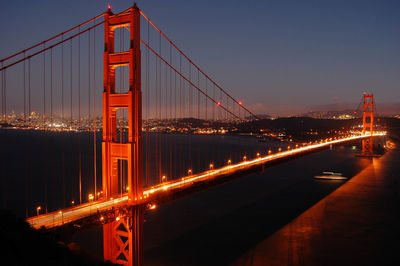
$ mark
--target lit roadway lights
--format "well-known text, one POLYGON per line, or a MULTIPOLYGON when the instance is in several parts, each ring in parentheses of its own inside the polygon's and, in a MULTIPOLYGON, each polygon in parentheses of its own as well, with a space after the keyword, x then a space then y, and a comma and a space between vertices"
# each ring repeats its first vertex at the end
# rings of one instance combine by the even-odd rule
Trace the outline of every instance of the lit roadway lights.
MULTIPOLYGON (((321 143, 312 144, 275 153, 268 151, 268 155, 257 157, 254 159, 246 160, 235 164, 229 159, 226 166, 220 168, 214 169, 214 165, 210 165, 209 170, 202 173, 194 174, 190 168, 187 176, 177 179, 163 182, 160 184, 149 188, 145 188, 143 192, 143 198, 141 197, 132 201, 132 205, 136 205, 148 203, 152 206, 155 199, 163 197, 167 193, 172 193, 176 190, 182 191, 191 187, 194 183, 219 178, 223 178, 239 171, 245 170, 284 158, 330 146, 334 144, 344 143, 349 141, 360 140, 370 136, 368 135, 353 134, 341 139, 325 140, 321 143)), ((35 228, 39 228, 43 226, 50 228, 73 222, 91 215, 91 209, 95 209, 98 214, 109 210, 113 208, 122 207, 128 205, 128 197, 126 193, 121 196, 113 199, 92 201, 64 209, 59 213, 53 212, 29 218, 26 220, 35 228)), ((374 132, 374 136, 384 136, 387 132, 374 132)))
POLYGON ((37 214, 38 217, 41 209, 41 206, 39 206, 36 208, 37 214))

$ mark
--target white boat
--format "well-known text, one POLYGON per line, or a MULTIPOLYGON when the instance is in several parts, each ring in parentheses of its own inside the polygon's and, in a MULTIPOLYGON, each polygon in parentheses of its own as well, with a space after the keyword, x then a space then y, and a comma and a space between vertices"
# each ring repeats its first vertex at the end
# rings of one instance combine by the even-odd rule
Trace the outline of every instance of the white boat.
POLYGON ((313 177, 316 179, 331 180, 345 180, 349 178, 342 176, 342 173, 327 172, 323 172, 323 175, 318 175, 313 177))

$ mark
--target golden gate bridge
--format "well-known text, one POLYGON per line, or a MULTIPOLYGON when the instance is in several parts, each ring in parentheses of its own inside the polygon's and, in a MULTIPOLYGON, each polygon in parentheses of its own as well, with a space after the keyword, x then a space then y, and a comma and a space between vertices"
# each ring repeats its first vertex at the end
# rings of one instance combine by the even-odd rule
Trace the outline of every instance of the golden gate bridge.
MULTIPOLYGON (((362 141, 362 156, 372 156, 373 136, 384 136, 386 132, 373 132, 374 100, 372 94, 363 94, 363 127, 362 131, 308 143, 294 144, 282 149, 262 151, 250 155, 231 157, 218 164, 216 147, 208 147, 209 163, 201 165, 200 152, 195 156, 193 150, 200 150, 201 143, 191 136, 195 130, 173 126, 180 119, 193 119, 217 122, 223 120, 234 122, 246 121, 247 117, 258 118, 243 103, 232 96, 200 68, 159 29, 136 5, 115 15, 110 8, 104 13, 35 45, 0 60, 2 99, 2 122, 7 125, 11 119, 19 128, 49 131, 81 131, 90 132, 89 140, 79 137, 78 158, 74 158, 74 165, 78 167, 75 191, 79 190, 79 201, 71 201, 71 206, 67 207, 65 181, 67 169, 62 153, 62 186, 63 208, 52 211, 48 210, 49 165, 43 162, 45 206, 38 206, 34 217, 27 209, 27 220, 33 228, 52 230, 67 228, 78 230, 84 224, 103 225, 104 259, 112 262, 139 266, 142 262, 143 214, 146 210, 156 208, 161 204, 236 178, 255 170, 338 144, 362 141), (160 132, 160 121, 169 121, 163 130, 187 133, 188 161, 184 162, 176 154, 186 155, 173 137, 166 141, 160 132), (85 165, 81 146, 90 144, 93 160, 89 166, 85 165), (87 202, 83 196, 86 182, 93 182, 87 202), (99 85, 99 68, 101 55, 103 59, 103 85, 99 85), (102 89, 102 112, 98 111, 100 86, 102 89), (100 51, 96 42, 101 37, 104 41, 104 50, 100 51), (11 111, 19 108, 22 115, 16 119, 11 111), (155 134, 155 143, 150 143, 148 136, 151 132, 155 134), (101 148, 97 144, 98 132, 102 132, 101 148), (86 176, 82 170, 89 167, 94 169, 86 176), (101 149, 101 165, 96 160, 101 149), (100 28, 105 35, 96 33, 100 28), (101 124, 97 116, 102 113, 101 124), (89 175, 92 181, 83 180, 89 175), (143 144, 143 134, 148 139, 143 144)), ((44 145, 44 153, 50 149, 44 145)), ((26 209, 32 204, 26 203, 26 209)))

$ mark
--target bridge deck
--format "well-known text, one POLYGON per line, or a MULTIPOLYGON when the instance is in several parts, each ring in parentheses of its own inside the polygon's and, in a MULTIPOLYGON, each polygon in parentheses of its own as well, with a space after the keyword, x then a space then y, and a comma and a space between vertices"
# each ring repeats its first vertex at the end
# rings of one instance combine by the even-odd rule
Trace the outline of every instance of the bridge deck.
MULTIPOLYGON (((190 175, 182 178, 162 183, 144 190, 144 197, 140 199, 135 199, 134 205, 146 204, 151 203, 162 198, 178 192, 182 192, 192 189, 194 185, 206 181, 221 179, 227 178, 242 171, 246 171, 264 164, 279 161, 279 160, 292 157, 333 145, 362 139, 370 136, 367 135, 357 135, 340 139, 323 142, 276 153, 235 164, 228 165, 217 169, 213 169, 202 173, 190 175)), ((100 200, 82 204, 50 213, 28 218, 27 221, 35 228, 40 228, 42 227, 51 228, 60 226, 80 220, 127 205, 128 201, 128 196, 124 194, 120 197, 107 200, 100 200)), ((384 133, 379 133, 374 136, 384 135, 384 133)))

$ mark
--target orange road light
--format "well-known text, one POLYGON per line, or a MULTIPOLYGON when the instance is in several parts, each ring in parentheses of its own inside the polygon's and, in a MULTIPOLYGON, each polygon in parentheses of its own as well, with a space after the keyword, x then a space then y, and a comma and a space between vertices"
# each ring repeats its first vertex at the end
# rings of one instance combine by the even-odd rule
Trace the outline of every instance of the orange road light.
POLYGON ((36 208, 37 214, 38 215, 39 215, 41 208, 41 206, 39 206, 36 208))
POLYGON ((89 197, 88 195, 89 203, 91 200, 92 202, 94 198, 93 194, 89 194, 89 197))
POLYGON ((209 166, 209 167, 211 171, 214 167, 213 163, 212 162, 209 166))
POLYGON ((189 169, 188 171, 188 175, 192 175, 192 169, 189 169))

